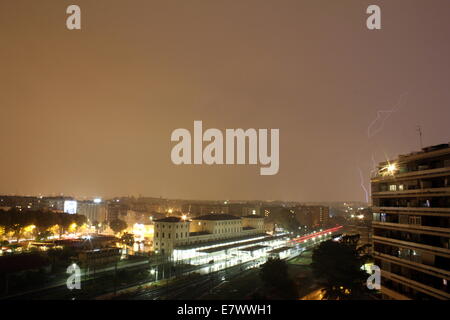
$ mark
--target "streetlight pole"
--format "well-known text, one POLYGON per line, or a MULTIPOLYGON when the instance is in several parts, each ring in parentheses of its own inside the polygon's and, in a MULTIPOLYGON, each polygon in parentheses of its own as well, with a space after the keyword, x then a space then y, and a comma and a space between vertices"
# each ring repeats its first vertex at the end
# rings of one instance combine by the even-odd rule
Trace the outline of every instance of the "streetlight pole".
POLYGON ((114 296, 116 295, 117 287, 117 262, 118 264, 117 260, 115 264, 114 280, 114 296))

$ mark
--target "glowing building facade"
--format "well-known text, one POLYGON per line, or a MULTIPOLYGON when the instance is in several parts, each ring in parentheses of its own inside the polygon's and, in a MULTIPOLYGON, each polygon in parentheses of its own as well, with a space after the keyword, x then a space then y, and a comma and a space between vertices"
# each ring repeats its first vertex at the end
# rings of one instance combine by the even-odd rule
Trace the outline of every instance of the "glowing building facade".
POLYGON ((378 173, 371 179, 372 189, 373 215, 373 234, 372 239, 375 262, 381 269, 381 291, 385 299, 450 299, 448 282, 450 277, 450 146, 446 144, 425 148, 420 152, 401 156, 395 160, 379 164, 378 173))
POLYGON ((197 217, 190 220, 179 217, 168 217, 154 221, 154 229, 153 250, 166 254, 171 254, 176 247, 209 242, 256 235, 265 235, 264 226, 264 218, 256 215, 240 217, 227 214, 211 214, 197 217))

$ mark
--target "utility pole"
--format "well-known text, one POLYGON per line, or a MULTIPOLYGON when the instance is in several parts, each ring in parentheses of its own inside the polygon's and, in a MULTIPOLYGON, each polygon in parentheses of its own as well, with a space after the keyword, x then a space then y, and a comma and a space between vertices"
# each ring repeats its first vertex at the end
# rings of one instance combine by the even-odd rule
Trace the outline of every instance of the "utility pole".
POLYGON ((424 148, 423 147, 422 136, 422 132, 421 127, 422 126, 418 125, 416 131, 417 129, 417 131, 419 135, 420 149, 424 148))

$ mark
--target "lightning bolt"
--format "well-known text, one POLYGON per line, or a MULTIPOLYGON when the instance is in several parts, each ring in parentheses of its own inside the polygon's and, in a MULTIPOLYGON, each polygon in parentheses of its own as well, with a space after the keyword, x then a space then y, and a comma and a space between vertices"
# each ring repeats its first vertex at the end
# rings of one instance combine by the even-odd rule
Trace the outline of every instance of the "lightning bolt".
POLYGON ((373 137, 377 134, 383 130, 386 120, 394 113, 400 110, 400 109, 405 103, 406 98, 408 94, 409 93, 403 93, 399 98, 396 104, 389 110, 381 110, 377 111, 377 115, 375 119, 370 123, 367 129, 367 135, 369 139, 373 137))
MULTIPOLYGON (((406 103, 406 99, 409 94, 410 93, 406 92, 401 95, 391 109, 387 110, 378 110, 376 114, 376 118, 368 125, 367 130, 367 136, 369 140, 375 136, 382 131, 386 122, 391 116, 394 113, 399 111, 406 103)), ((367 203, 369 202, 369 192, 364 180, 364 176, 362 170, 360 166, 358 166, 358 170, 360 179, 360 185, 365 194, 365 198, 367 203)), ((374 154, 372 152, 371 159, 372 164, 371 166, 372 168, 370 172, 371 176, 377 169, 377 165, 374 154)))
POLYGON ((369 201, 369 193, 366 187, 365 187, 363 175, 362 171, 360 167, 358 167, 358 169, 360 177, 360 185, 363 190, 365 194, 366 202, 367 204, 369 201))

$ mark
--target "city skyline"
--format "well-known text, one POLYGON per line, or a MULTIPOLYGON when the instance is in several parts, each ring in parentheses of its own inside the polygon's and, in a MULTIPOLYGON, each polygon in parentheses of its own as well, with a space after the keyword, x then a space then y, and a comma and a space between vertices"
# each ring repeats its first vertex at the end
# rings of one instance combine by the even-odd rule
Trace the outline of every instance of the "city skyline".
POLYGON ((368 30, 365 25, 367 4, 359 1, 319 4, 314 1, 286 1, 281 5, 273 1, 213 2, 197 2, 195 6, 179 3, 135 1, 131 4, 108 0, 108 11, 103 3, 79 0, 77 4, 82 8, 82 31, 70 31, 65 28, 66 4, 54 1, 5 3, 0 13, 0 34, 7 44, 0 54, 2 72, 0 102, 3 120, 0 139, 5 155, 0 161, 1 194, 41 194, 61 193, 79 196, 91 195, 104 198, 128 194, 181 199, 253 199, 308 202, 321 201, 368 201, 370 174, 374 164, 420 148, 417 126, 421 127, 424 146, 450 142, 447 120, 450 116, 448 83, 450 76, 447 7, 447 1, 435 1, 433 7, 416 0, 407 5, 382 0, 382 30, 368 30), (170 133, 177 128, 190 128, 194 120, 202 120, 207 128, 278 128, 280 132, 280 162, 278 175, 261 177, 257 166, 175 166, 170 159, 170 133))
MULTIPOLYGON (((328 0, 190 0, 74 0, 0 1, 0 89, 0 299, 5 302, 48 301, 145 301, 143 312, 166 318, 278 317, 281 311, 297 317, 302 313, 305 300, 340 301, 368 301, 384 317, 389 314, 382 305, 388 300, 433 301, 450 299, 450 40, 450 1, 328 0)), ((349 303, 333 303, 330 316, 356 314, 349 303)), ((129 319, 136 308, 120 308, 129 319)))

